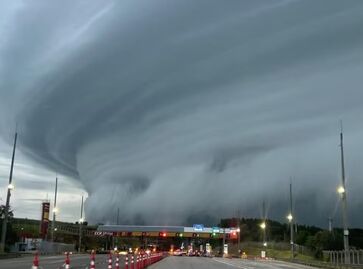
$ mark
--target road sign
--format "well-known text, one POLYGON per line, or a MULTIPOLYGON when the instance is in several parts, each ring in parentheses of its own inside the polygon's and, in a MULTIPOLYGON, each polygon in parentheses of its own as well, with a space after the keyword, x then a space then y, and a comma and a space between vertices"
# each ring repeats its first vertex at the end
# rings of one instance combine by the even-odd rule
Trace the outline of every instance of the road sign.
POLYGON ((194 231, 199 231, 200 232, 204 230, 204 225, 202 224, 194 224, 193 227, 194 231))
POLYGON ((209 255, 211 252, 211 247, 209 243, 206 243, 206 251, 209 255))
POLYGON ((223 253, 226 255, 228 255, 228 244, 224 244, 224 249, 223 253))
POLYGON ((95 231, 94 234, 96 236, 113 236, 113 232, 109 232, 95 231))
POLYGON ((261 251, 261 258, 264 258, 262 259, 266 258, 266 251, 261 251))

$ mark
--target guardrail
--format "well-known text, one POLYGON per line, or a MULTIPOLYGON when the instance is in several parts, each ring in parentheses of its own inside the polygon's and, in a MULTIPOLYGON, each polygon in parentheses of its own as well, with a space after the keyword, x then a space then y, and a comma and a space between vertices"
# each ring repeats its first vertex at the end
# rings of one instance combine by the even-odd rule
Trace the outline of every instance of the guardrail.
POLYGON ((324 251, 324 256, 328 257, 328 262, 333 265, 336 266, 340 266, 342 265, 347 266, 351 266, 348 268, 352 268, 352 266, 358 266, 358 268, 363 268, 363 250, 351 250, 347 251, 341 250, 343 251, 324 251))
POLYGON ((282 261, 295 263, 308 266, 315 267, 331 269, 362 269, 363 267, 363 265, 355 264, 333 264, 329 262, 321 261, 307 261, 295 259, 291 260, 292 259, 278 259, 282 261))

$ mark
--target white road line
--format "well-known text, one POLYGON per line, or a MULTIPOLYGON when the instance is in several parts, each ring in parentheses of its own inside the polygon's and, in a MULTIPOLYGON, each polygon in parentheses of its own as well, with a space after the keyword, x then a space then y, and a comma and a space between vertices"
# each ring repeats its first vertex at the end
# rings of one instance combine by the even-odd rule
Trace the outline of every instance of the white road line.
POLYGON ((237 268, 248 269, 253 269, 256 267, 245 267, 243 266, 230 263, 227 262, 222 260, 218 260, 214 258, 213 259, 214 261, 227 265, 237 268))
POLYGON ((274 261, 275 264, 282 267, 291 268, 291 267, 303 269, 316 269, 316 267, 314 267, 306 265, 295 263, 291 263, 280 261, 274 261))

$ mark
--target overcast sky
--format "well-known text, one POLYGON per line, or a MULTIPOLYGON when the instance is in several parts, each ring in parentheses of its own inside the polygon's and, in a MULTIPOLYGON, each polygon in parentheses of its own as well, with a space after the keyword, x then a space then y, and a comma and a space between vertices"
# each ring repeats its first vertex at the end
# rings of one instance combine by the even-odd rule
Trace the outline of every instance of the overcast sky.
POLYGON ((78 220, 81 195, 88 195, 86 202, 86 217, 91 222, 115 223, 117 208, 120 208, 120 222, 135 224, 170 224, 217 223, 219 218, 239 214, 249 217, 260 217, 262 201, 267 201, 269 218, 284 221, 288 210, 288 195, 289 181, 292 176, 296 218, 299 223, 327 226, 328 218, 333 215, 336 225, 340 225, 341 214, 336 189, 340 181, 339 136, 339 119, 344 121, 349 219, 351 226, 362 227, 363 187, 363 104, 363 1, 271 0, 262 1, 246 0, 134 0, 112 1, 98 0, 38 1, 0 0, 0 177, 1 197, 4 202, 9 171, 12 141, 17 122, 19 142, 14 173, 15 190, 11 202, 17 217, 40 218, 40 199, 53 198, 54 179, 57 172, 60 178, 59 219, 69 221, 78 220))

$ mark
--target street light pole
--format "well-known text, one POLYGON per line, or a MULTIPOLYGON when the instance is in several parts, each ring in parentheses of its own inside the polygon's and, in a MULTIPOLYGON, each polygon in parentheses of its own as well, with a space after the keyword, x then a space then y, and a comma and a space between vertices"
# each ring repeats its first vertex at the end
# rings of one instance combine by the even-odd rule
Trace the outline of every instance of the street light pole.
POLYGON ((341 126, 340 139, 341 159, 341 163, 342 181, 342 185, 339 191, 341 195, 342 203, 342 211, 344 235, 343 239, 344 241, 345 261, 346 264, 349 263, 348 253, 349 249, 349 232, 348 227, 347 206, 346 187, 345 172, 344 157, 343 136, 343 132, 342 123, 341 126))
POLYGON ((81 250, 82 236, 82 226, 84 221, 83 216, 83 205, 84 199, 83 201, 83 196, 82 194, 81 209, 79 224, 79 247, 78 251, 80 254, 81 250))
POLYGON ((241 252, 240 246, 241 232, 241 220, 240 211, 239 208, 237 212, 238 218, 238 226, 237 231, 238 239, 237 243, 238 247, 238 253, 240 256, 241 252))
POLYGON ((223 238, 222 243, 223 241, 222 250, 222 257, 225 257, 224 249, 226 240, 226 237, 225 228, 223 228, 223 238))
POLYGON ((53 243, 54 239, 55 224, 56 218, 56 214, 58 210, 57 207, 57 193, 58 183, 58 179, 56 175, 55 192, 54 202, 53 209, 53 216, 51 228, 51 240, 53 243))
POLYGON ((120 210, 121 209, 117 208, 117 217, 116 224, 119 225, 119 220, 120 210))
POLYGON ((292 193, 292 182, 290 182, 290 213, 288 217, 290 224, 290 235, 291 253, 291 259, 294 259, 294 239, 293 222, 293 210, 292 193))
POLYGON ((0 247, 0 253, 4 253, 5 247, 7 228, 8 216, 10 203, 11 191, 14 187, 13 188, 12 181, 14 164, 16 148, 17 138, 17 131, 15 134, 13 149, 11 165, 9 179, 9 184, 7 187, 7 192, 6 203, 4 211, 4 219, 2 225, 2 229, 0 247))
POLYGON ((267 247, 265 246, 267 246, 266 237, 266 214, 265 201, 263 201, 263 227, 264 225, 263 230, 263 246, 267 247))
POLYGON ((263 243, 264 251, 267 246, 266 237, 266 216, 265 201, 263 201, 262 208, 262 220, 263 220, 261 224, 260 225, 261 230, 262 228, 263 236, 263 243))

